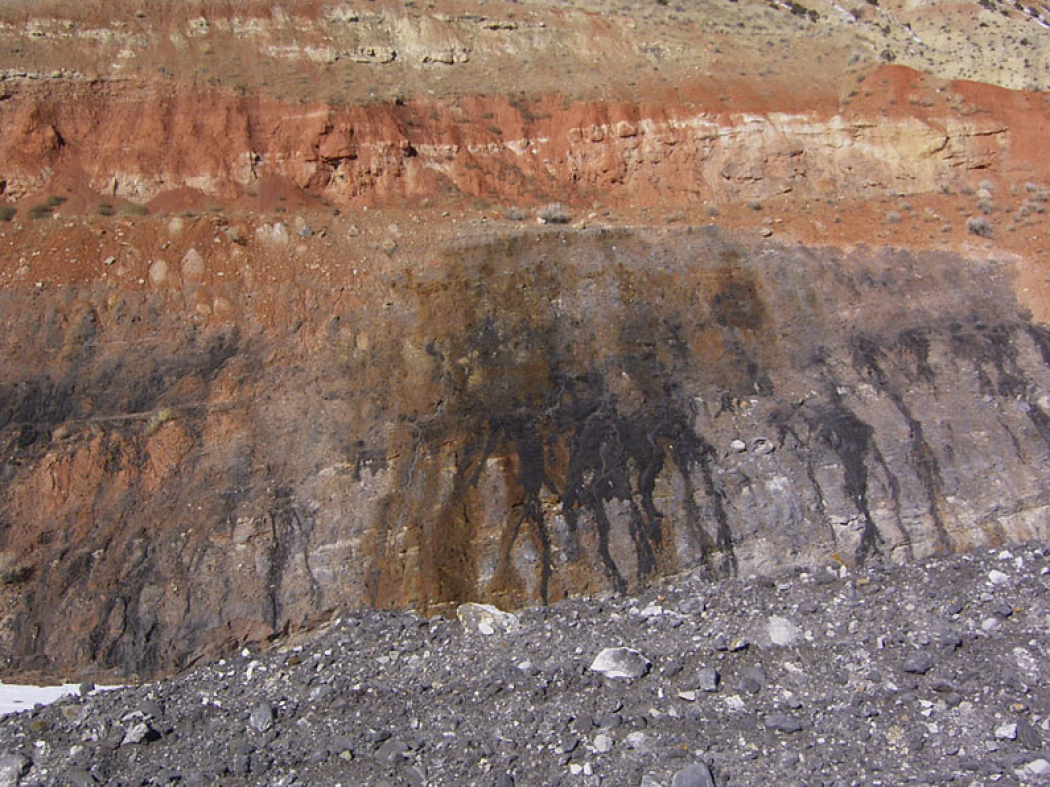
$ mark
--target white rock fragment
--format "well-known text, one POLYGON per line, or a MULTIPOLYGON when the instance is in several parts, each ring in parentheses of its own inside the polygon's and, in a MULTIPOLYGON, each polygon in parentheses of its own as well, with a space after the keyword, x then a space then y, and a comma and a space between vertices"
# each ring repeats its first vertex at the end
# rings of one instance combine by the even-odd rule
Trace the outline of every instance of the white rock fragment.
POLYGON ((1017 736, 1017 723, 1004 723, 995 728, 995 738, 1002 740, 1015 740, 1017 736))
POLYGON ((636 650, 624 647, 604 648, 596 657, 590 666, 591 671, 598 672, 608 678, 634 679, 647 674, 651 666, 651 662, 642 654, 636 650))
POLYGON ((1042 663, 1031 652, 1024 648, 1020 647, 1015 647, 1012 652, 1015 660, 1018 666, 1030 679, 1039 680, 1042 673, 1042 663))
POLYGON ((1040 758, 1030 762, 1026 766, 1027 770, 1033 774, 1039 776, 1044 776, 1050 774, 1050 762, 1042 758, 1040 758))
POLYGON ((205 271, 205 265, 202 255, 194 248, 190 248, 183 257, 181 261, 181 270, 184 280, 194 282, 199 281, 203 278, 205 271))
POLYGON ((775 450, 774 444, 769 440, 765 438, 758 438, 753 442, 752 451, 758 455, 767 455, 771 453, 775 450))
POLYGON ((626 736, 625 741, 628 747, 634 750, 646 750, 649 745, 648 737, 645 733, 638 731, 630 733, 626 736))
POLYGON ((746 705, 739 695, 729 695, 724 698, 725 703, 731 711, 743 711, 746 705))
POLYGON ((265 244, 276 245, 288 245, 290 238, 287 227, 283 222, 277 222, 273 224, 263 224, 258 227, 255 232, 257 240, 265 244))
POLYGON ((32 763, 28 758, 21 754, 17 753, 0 755, 0 785, 6 786, 17 787, 22 777, 29 769, 32 763))
POLYGON ((163 259, 152 261, 149 270, 149 278, 153 284, 160 284, 166 281, 168 269, 167 264, 163 259))
POLYGON ((245 683, 251 682, 254 674, 255 670, 265 671, 265 667, 257 660, 253 660, 246 666, 245 683))
POLYGON ((125 733, 122 740, 121 745, 133 745, 138 744, 156 735, 146 722, 140 721, 131 726, 125 733))
POLYGON ((519 624, 519 618, 512 613, 505 612, 491 605, 470 602, 460 605, 457 609, 457 617, 466 631, 486 636, 490 636, 498 632, 504 633, 516 630, 519 624))
POLYGON ((1007 583, 1010 578, 1007 574, 998 570, 994 569, 988 573, 988 580, 994 585, 1001 585, 1007 583))
POLYGON ((705 667, 698 670, 697 675, 697 687, 700 691, 707 692, 713 692, 717 691, 720 678, 718 671, 712 667, 705 667))
POLYGON ((798 642, 801 636, 801 631, 794 623, 785 617, 775 615, 770 617, 767 630, 770 640, 773 645, 784 647, 790 646, 798 642))

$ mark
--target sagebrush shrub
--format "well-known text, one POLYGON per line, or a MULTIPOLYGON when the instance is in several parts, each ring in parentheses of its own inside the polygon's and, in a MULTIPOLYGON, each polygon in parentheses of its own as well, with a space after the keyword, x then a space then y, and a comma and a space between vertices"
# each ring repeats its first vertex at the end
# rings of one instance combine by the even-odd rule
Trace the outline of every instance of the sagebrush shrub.
POLYGON ((991 223, 984 215, 979 216, 972 216, 967 220, 966 225, 968 232, 980 237, 989 238, 993 237, 993 228, 991 223))
POLYGON ((541 207, 537 213, 538 218, 544 223, 557 224, 562 224, 567 223, 572 219, 567 210, 559 202, 554 202, 541 207))

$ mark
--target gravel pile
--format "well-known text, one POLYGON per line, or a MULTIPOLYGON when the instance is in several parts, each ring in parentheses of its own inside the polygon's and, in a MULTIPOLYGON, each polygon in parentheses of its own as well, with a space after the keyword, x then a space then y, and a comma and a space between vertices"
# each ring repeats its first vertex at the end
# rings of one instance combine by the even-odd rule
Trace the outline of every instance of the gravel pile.
POLYGON ((409 613, 365 612, 342 618, 304 644, 263 653, 243 653, 157 683, 73 697, 0 720, 0 785, 411 785, 507 787, 514 785, 623 785, 647 787, 726 787, 734 785, 1050 784, 1050 637, 1050 547, 1028 544, 900 566, 882 565, 715 582, 700 572, 660 582, 638 597, 601 596, 507 615, 481 606, 464 606, 458 620, 424 619, 409 613))

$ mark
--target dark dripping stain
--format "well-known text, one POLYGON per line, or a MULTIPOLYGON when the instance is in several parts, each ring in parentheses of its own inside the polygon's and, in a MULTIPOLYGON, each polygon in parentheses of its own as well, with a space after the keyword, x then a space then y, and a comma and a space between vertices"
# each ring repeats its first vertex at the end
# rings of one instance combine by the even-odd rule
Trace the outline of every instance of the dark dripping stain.
POLYGON ((869 474, 867 462, 870 458, 890 474, 889 470, 875 441, 873 428, 846 406, 840 394, 832 387, 823 403, 801 413, 812 437, 809 443, 829 449, 840 459, 843 476, 843 491, 862 517, 862 531, 860 541, 853 559, 860 564, 879 549, 881 538, 872 514, 869 498, 869 474))
POLYGON ((718 285, 711 302, 714 316, 719 325, 753 333, 762 330, 766 323, 766 309, 758 294, 755 281, 739 268, 727 266, 721 269, 717 274, 718 285))
MULTIPOLYGON (((953 346, 957 356, 967 359, 977 371, 982 393, 999 397, 1005 400, 1024 401, 1031 390, 1035 389, 1033 382, 1020 364, 1018 354, 1018 338, 1022 331, 1033 341, 1045 364, 1048 356, 1047 332, 1044 328, 1032 325, 1004 324, 987 325, 981 323, 970 327, 956 326, 952 333, 953 346)), ((1050 447, 1050 417, 1040 407, 1026 405, 1023 411, 1045 443, 1050 447)))
POLYGON ((202 337, 190 332, 177 349, 147 344, 130 348, 119 354, 99 358, 90 348, 95 343, 96 319, 90 311, 71 329, 68 345, 82 349, 68 352, 52 372, 16 381, 0 383, 0 429, 11 426, 49 432, 50 428, 70 418, 94 418, 119 417, 147 411, 159 406, 164 395, 179 381, 189 377, 198 377, 207 384, 230 358, 247 351, 236 329, 224 329, 202 337))
MULTIPOLYGON (((718 455, 696 424, 695 404, 688 393, 694 382, 696 335, 716 331, 721 354, 710 363, 733 368, 744 392, 762 388, 763 372, 739 347, 757 339, 767 320, 755 286, 742 271, 720 274, 709 307, 714 326, 650 301, 645 292, 660 292, 666 285, 643 280, 652 273, 621 271, 618 288, 615 320, 552 313, 550 303, 583 296, 541 259, 509 268, 504 261, 484 260, 475 269, 476 291, 431 288, 419 312, 455 315, 463 330, 427 340, 433 378, 442 387, 441 411, 412 417, 414 476, 403 477, 400 486, 422 485, 423 500, 402 500, 394 517, 398 528, 416 529, 420 547, 431 559, 422 568, 425 599, 438 603, 473 599, 480 591, 511 603, 525 600, 525 586, 534 586, 544 602, 567 592, 559 573, 586 572, 592 558, 607 585, 622 591, 676 567, 675 531, 687 531, 701 561, 722 572, 735 570, 734 545, 717 473, 718 455), (501 524, 499 562, 487 587, 480 587, 477 541, 486 514, 482 478, 494 459, 501 468, 510 497, 506 521, 501 524), (437 479, 422 477, 437 471, 435 457, 451 453, 451 486, 431 526, 423 525, 437 479), (661 478, 681 490, 686 522, 667 516, 656 489, 661 478), (512 557, 525 544, 535 556, 535 566, 523 568, 512 557), (595 336, 600 330, 607 337, 600 347, 595 336)), ((393 557, 389 545, 380 550, 379 565, 393 557)))
POLYGON ((0 656, 19 666, 110 666, 149 675, 298 629, 348 608, 368 605, 444 609, 468 599, 508 606, 609 589, 632 591, 659 575, 702 566, 710 576, 914 555, 1017 537, 1045 537, 1050 422, 1042 406, 1050 395, 1050 332, 1019 317, 1001 278, 954 258, 768 247, 756 254, 704 230, 676 233, 549 231, 468 243, 432 260, 386 260, 359 291, 305 295, 291 286, 268 301, 227 290, 241 326, 204 331, 158 294, 39 295, 39 314, 0 291, 8 338, 0 359, 22 358, 0 382, 0 546, 18 571, 0 593, 13 622, 0 656))
POLYGON ((914 363, 914 373, 908 376, 914 380, 921 380, 929 384, 934 384, 935 373, 929 362, 929 353, 930 347, 929 338, 923 329, 913 328, 898 333, 896 345, 904 353, 910 356, 914 363))
MULTIPOLYGON (((944 493, 940 464, 932 447, 927 440, 923 425, 914 415, 906 403, 903 393, 884 369, 887 359, 885 351, 869 336, 856 336, 853 343, 853 364, 859 374, 873 384, 879 392, 889 398, 907 425, 909 441, 909 457, 912 468, 927 498, 929 514, 932 520, 938 547, 946 550, 950 544, 942 508, 944 493)), ((915 363, 914 370, 906 363, 899 364, 908 380, 935 384, 935 376, 928 362, 929 338, 922 329, 911 329, 898 334, 896 349, 915 363)), ((899 524, 903 527, 900 514, 900 495, 898 478, 894 474, 889 476, 899 524)))
MULTIPOLYGON (((398 414, 413 437, 396 486, 405 492, 387 501, 371 582, 373 603, 396 597, 409 581, 396 576, 401 560, 394 533, 409 533, 413 548, 425 555, 410 602, 445 604, 484 597, 512 605, 534 596, 548 602, 572 591, 606 586, 623 591, 679 567, 681 554, 720 573, 737 570, 741 517, 770 515, 749 507, 778 461, 738 468, 725 454, 734 427, 747 432, 757 427, 750 414, 756 402, 770 402, 765 423, 799 462, 793 483, 813 490, 809 516, 822 521, 835 550, 841 537, 828 521, 827 480, 835 477, 852 512, 839 512, 859 529, 847 560, 857 563, 895 550, 951 548, 943 463, 950 449, 933 442, 924 403, 931 396, 947 395, 939 352, 973 365, 983 392, 1013 399, 1029 384, 1012 347, 1017 328, 972 317, 955 322, 894 322, 873 331, 802 322, 832 313, 817 290, 822 286, 881 301, 894 279, 889 271, 833 271, 833 282, 806 281, 806 274, 784 269, 767 276, 741 254, 717 254, 690 266, 689 286, 680 286, 681 268, 653 263, 661 258, 636 240, 616 234, 601 245, 601 269, 587 267, 595 250, 571 234, 527 242, 517 239, 469 249, 457 258, 457 287, 441 279, 418 282, 417 324, 444 328, 412 339, 428 360, 421 384, 439 389, 437 410, 398 414), (767 290, 804 306, 805 315, 772 316, 767 290), (500 474, 505 508, 489 504, 486 490, 494 472, 500 474), (868 384, 883 407, 868 408, 852 390, 868 384), (802 387, 797 403, 781 400, 780 385, 802 387), (886 433, 905 436, 900 454, 886 440, 886 433), (499 545, 494 567, 488 545, 496 531, 499 545), (791 336, 790 355, 783 355, 784 336, 791 336)), ((1045 354, 1050 345, 1038 331, 1031 337, 1045 354)), ((1043 431, 1041 410, 1027 415, 1043 431)))
POLYGON ((482 505, 476 498, 480 475, 491 457, 506 467, 514 501, 501 540, 501 553, 495 586, 488 591, 497 595, 518 593, 523 580, 511 565, 511 552, 522 538, 532 541, 537 555, 536 575, 541 600, 550 600, 554 541, 550 518, 563 516, 570 538, 564 548, 570 561, 585 556, 584 521, 596 532, 596 551, 607 582, 620 591, 675 565, 668 551, 673 526, 661 511, 655 496, 656 478, 665 471, 675 472, 688 487, 697 471, 713 504, 715 538, 707 537, 705 528, 695 528, 706 545, 704 559, 713 560, 719 552, 732 564, 732 541, 719 495, 712 479, 713 448, 693 429, 693 414, 677 383, 652 352, 605 358, 604 368, 577 370, 562 362, 557 331, 520 327, 513 333, 516 350, 492 344, 492 334, 501 332, 487 323, 458 350, 484 348, 465 388, 448 391, 449 414, 419 419, 416 452, 421 460, 436 453, 442 444, 457 444, 452 490, 424 547, 434 559, 424 570, 433 584, 427 592, 436 603, 469 599, 477 593, 476 560, 472 546, 482 505), (614 556, 611 545, 618 527, 624 527, 633 552, 630 573, 614 556), (616 375, 640 393, 636 402, 628 403, 607 384, 608 375, 616 375), (610 505, 622 507, 615 520, 609 516, 610 505))

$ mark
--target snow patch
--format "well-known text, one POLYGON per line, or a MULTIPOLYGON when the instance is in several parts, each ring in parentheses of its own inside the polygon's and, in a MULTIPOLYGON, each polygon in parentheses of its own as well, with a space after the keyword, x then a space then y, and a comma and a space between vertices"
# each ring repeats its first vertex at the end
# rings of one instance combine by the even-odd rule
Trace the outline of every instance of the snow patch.
POLYGON ((79 684, 64 684, 56 686, 42 686, 0 683, 0 715, 5 715, 33 708, 37 704, 49 704, 67 695, 79 693, 79 684))

